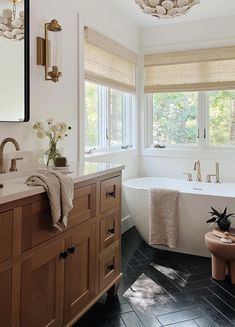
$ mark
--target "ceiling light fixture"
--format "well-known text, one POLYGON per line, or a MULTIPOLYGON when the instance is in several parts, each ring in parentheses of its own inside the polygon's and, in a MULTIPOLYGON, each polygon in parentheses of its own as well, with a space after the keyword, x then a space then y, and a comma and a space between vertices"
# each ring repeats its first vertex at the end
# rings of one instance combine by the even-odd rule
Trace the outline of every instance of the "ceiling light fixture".
POLYGON ((13 6, 12 9, 3 9, 2 14, 1 16, 0 14, 0 36, 4 37, 8 39, 14 39, 19 41, 24 39, 24 10, 20 11, 19 13, 19 17, 16 17, 17 11, 17 2, 22 2, 22 0, 9 0, 11 1, 13 6))
POLYGON ((161 18, 170 18, 184 15, 190 11, 192 7, 200 3, 200 0, 135 0, 136 4, 137 3, 144 13, 148 14, 154 17, 161 18))

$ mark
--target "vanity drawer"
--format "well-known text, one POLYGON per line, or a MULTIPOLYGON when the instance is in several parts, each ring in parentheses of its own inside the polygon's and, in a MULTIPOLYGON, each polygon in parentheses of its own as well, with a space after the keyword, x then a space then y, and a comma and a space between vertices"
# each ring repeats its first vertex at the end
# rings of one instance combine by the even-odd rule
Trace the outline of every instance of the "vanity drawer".
POLYGON ((101 213, 102 213, 110 209, 115 208, 120 206, 121 185, 121 180, 120 176, 116 177, 105 180, 101 182, 101 209, 100 207, 101 213))
POLYGON ((60 233, 57 229, 53 228, 52 224, 51 209, 49 204, 49 200, 46 198, 39 201, 31 203, 22 207, 22 237, 21 248, 22 252, 24 252, 43 242, 44 242, 54 237, 60 233))
POLYGON ((13 212, 11 209, 10 211, 4 212, 0 214, 0 264, 12 258, 13 254, 13 212))
POLYGON ((100 266, 99 270, 100 274, 100 290, 104 289, 107 286, 119 275, 120 271, 120 252, 119 243, 118 245, 108 252, 102 256, 101 255, 100 262, 100 266))
POLYGON ((118 211, 107 216, 100 220, 100 252, 101 252, 107 248, 120 238, 120 212, 118 211))
MULTIPOLYGON (((49 201, 46 197, 45 199, 30 204, 23 207, 22 214, 22 247, 21 245, 22 252, 24 252, 60 234, 60 231, 54 228, 52 224, 51 209, 49 203, 49 201)), ((96 212, 96 184, 76 189, 75 189, 73 202, 74 206, 69 215, 68 222, 68 228, 75 226, 95 216, 96 212)))
POLYGON ((74 197, 73 206, 74 206, 69 215, 68 223, 68 227, 72 227, 77 225, 83 222, 96 216, 96 186, 97 185, 94 184, 80 188, 74 190, 74 197))

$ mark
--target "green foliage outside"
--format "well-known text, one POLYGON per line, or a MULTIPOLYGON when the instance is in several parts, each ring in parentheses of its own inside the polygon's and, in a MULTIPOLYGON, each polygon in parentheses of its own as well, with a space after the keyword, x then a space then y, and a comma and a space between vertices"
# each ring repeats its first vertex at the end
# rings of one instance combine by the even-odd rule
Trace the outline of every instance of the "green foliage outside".
POLYGON ((226 91, 217 91, 209 92, 209 127, 210 145, 224 145, 235 144, 235 91, 224 90, 226 91))
POLYGON ((96 148, 98 144, 98 93, 97 86, 94 84, 90 83, 86 83, 86 121, 85 132, 86 138, 85 143, 87 147, 94 147, 96 148))
POLYGON ((163 144, 185 144, 196 143, 197 139, 197 93, 193 92, 189 93, 178 92, 176 93, 158 93, 153 95, 153 142, 163 144))
MULTIPOLYGON (((197 141, 198 130, 197 125, 197 102, 198 94, 195 92, 178 92, 174 93, 161 93, 153 95, 153 140, 154 144, 195 144, 197 141)), ((226 90, 224 91, 218 91, 208 92, 209 104, 209 140, 211 145, 222 145, 235 144, 235 91, 226 90)))

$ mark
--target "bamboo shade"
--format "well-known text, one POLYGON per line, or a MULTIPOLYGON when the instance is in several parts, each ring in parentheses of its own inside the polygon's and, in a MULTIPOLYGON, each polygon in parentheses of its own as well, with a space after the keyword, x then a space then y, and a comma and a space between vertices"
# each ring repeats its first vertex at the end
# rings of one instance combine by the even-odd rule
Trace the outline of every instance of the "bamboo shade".
POLYGON ((127 92, 136 92, 136 69, 137 57, 134 53, 108 38, 86 27, 85 30, 85 77, 87 80, 113 88, 120 89, 127 92))
POLYGON ((225 48, 221 48, 202 50, 163 54, 145 56, 145 92, 148 93, 167 92, 178 91, 195 91, 229 89, 235 89, 235 47, 227 47, 225 48))

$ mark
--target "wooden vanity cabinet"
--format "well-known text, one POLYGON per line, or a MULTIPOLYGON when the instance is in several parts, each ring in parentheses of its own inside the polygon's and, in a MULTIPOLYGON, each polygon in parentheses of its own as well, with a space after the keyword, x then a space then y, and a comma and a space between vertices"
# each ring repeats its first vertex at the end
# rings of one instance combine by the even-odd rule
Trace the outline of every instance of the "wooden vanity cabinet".
POLYGON ((64 261, 61 257, 61 254, 65 252, 64 242, 62 241, 52 245, 47 249, 34 253, 27 259, 22 262, 21 269, 21 318, 20 316, 21 324, 19 325, 26 327, 57 326, 61 326, 63 322, 63 303, 64 281, 64 261))
POLYGON ((117 288, 121 278, 120 261, 120 223, 121 189, 121 172, 116 172, 76 184, 74 196, 74 207, 69 216, 67 228, 62 232, 52 228, 49 202, 45 193, 6 204, 0 206, 0 327, 63 327, 72 326, 104 293, 117 288))
POLYGON ((10 327, 11 325, 12 304, 12 269, 7 269, 6 271, 2 271, 0 274, 0 327, 10 327))
POLYGON ((77 315, 76 314, 86 307, 90 300, 94 297, 95 293, 95 229, 95 224, 81 230, 79 228, 73 232, 73 234, 66 240, 66 250, 69 252, 68 257, 65 261, 65 271, 64 314, 64 320, 66 324, 77 315))

